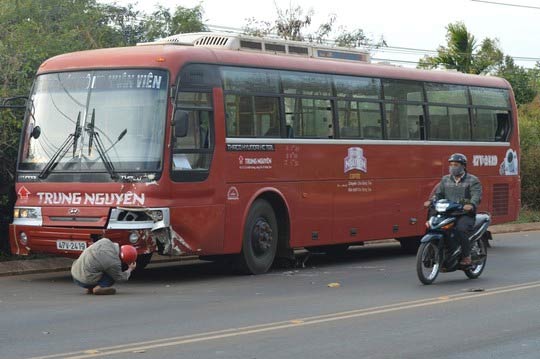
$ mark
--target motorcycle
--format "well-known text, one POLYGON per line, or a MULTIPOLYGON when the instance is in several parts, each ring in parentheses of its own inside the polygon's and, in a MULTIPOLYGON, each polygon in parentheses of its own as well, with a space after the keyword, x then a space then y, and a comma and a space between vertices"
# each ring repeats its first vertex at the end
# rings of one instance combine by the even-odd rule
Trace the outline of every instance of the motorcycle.
POLYGON ((452 272, 458 270, 463 270, 468 278, 475 279, 479 277, 484 270, 487 259, 488 239, 491 239, 491 234, 487 229, 491 221, 491 216, 487 213, 480 213, 476 214, 475 222, 471 233, 468 239, 471 244, 471 265, 464 266, 460 264, 462 257, 461 246, 455 232, 455 225, 458 217, 466 213, 463 209, 463 205, 445 199, 441 199, 432 203, 433 213, 426 223, 427 230, 421 241, 417 254, 416 267, 419 280, 426 285, 433 283, 440 272, 452 272))

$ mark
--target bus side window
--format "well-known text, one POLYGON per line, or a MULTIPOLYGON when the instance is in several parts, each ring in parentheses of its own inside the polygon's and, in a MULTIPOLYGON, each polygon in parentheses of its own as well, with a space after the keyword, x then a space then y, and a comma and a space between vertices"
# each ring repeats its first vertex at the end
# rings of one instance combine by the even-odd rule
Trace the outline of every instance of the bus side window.
POLYGON ((191 110, 189 113, 187 136, 183 137, 174 138, 173 169, 178 170, 208 170, 210 163, 212 154, 208 150, 212 148, 210 126, 211 111, 203 110, 191 110))
POLYGON ((495 135, 495 141, 503 142, 506 141, 509 135, 510 129, 510 117, 508 112, 504 113, 498 113, 497 116, 497 127, 495 135))

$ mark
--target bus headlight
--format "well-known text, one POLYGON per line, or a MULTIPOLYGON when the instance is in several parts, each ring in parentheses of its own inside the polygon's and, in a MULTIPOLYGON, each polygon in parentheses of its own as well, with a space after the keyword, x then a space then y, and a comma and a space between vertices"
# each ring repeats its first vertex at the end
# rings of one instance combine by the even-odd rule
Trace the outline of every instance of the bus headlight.
POLYGON ((41 212, 39 208, 33 208, 29 207, 29 208, 24 207, 22 208, 15 208, 14 211, 14 218, 25 218, 36 219, 42 216, 40 212, 41 212))
POLYGON ((40 207, 15 207, 13 213, 13 219, 14 217, 13 223, 18 225, 41 226, 42 224, 42 215, 40 207))

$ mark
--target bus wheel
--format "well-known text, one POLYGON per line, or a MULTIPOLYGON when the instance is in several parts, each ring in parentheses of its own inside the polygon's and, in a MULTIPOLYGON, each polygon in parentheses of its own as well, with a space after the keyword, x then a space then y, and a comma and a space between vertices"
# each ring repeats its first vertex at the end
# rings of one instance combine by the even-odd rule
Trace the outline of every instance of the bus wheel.
POLYGON ((257 199, 253 204, 249 212, 244 229, 242 251, 240 258, 240 262, 242 271, 248 274, 261 274, 267 272, 270 268, 274 260, 276 253, 278 241, 278 229, 276 217, 272 207, 265 199, 257 199))

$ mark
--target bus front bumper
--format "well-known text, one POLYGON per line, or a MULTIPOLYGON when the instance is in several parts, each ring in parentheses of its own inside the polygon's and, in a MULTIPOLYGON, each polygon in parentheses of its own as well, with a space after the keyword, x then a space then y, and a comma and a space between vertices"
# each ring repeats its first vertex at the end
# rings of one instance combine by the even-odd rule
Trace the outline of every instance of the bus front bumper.
POLYGON ((11 224, 9 228, 9 233, 11 253, 15 255, 28 255, 31 253, 40 253, 55 254, 73 258, 77 258, 83 250, 102 237, 106 237, 121 245, 126 244, 134 245, 137 249, 139 254, 147 253, 151 253, 157 250, 156 242, 149 234, 149 230, 131 230, 86 228, 34 226, 11 224))

